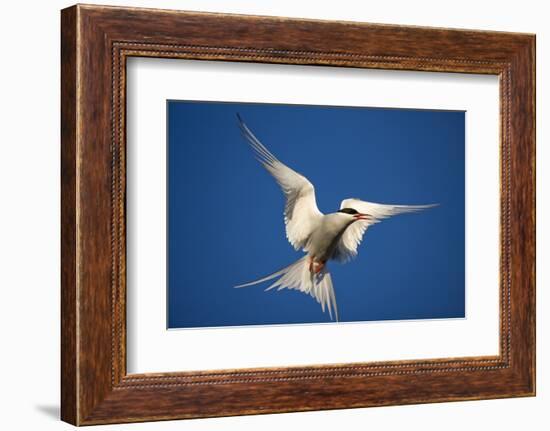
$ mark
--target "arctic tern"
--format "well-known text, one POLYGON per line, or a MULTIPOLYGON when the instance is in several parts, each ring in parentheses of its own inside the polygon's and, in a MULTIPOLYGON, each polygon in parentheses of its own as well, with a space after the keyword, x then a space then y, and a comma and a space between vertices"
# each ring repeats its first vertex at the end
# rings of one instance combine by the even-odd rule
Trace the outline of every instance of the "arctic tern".
POLYGON ((415 212, 436 206, 438 204, 420 205, 397 205, 368 202, 355 198, 348 198, 343 200, 338 211, 324 215, 317 207, 314 186, 307 178, 279 161, 258 139, 243 121, 237 113, 238 123, 242 134, 254 151, 257 159, 274 178, 281 188, 286 198, 284 217, 287 239, 295 250, 302 249, 306 254, 294 263, 278 271, 254 281, 236 286, 237 288, 251 286, 274 279, 278 279, 266 289, 294 289, 310 295, 321 305, 323 313, 327 308, 332 321, 333 311, 337 322, 338 313, 335 294, 330 273, 326 265, 329 260, 346 262, 358 255, 358 247, 367 229, 385 218, 399 214, 415 212))

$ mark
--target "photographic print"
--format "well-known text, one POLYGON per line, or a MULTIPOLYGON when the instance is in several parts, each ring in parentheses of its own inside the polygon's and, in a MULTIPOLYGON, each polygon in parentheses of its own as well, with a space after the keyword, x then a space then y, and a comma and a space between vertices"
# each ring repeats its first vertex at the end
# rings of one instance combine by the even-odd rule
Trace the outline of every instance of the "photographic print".
POLYGON ((456 111, 189 101, 169 100, 167 104, 168 186, 168 329, 191 328, 360 322, 390 320, 465 318, 465 112, 456 111))
POLYGON ((76 426, 106 424, 534 396, 536 387, 536 269, 535 86, 536 40, 535 34, 260 16, 99 6, 78 4, 61 11, 61 293, 61 419, 76 426))

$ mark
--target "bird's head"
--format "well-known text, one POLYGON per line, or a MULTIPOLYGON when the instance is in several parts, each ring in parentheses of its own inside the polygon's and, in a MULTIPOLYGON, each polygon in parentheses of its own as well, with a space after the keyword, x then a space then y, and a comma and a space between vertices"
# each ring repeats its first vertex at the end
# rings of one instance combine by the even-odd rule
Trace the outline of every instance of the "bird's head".
POLYGON ((342 215, 349 218, 350 222, 354 222, 360 220, 370 220, 372 217, 368 214, 362 213, 352 208, 343 208, 337 211, 339 212, 336 212, 342 214, 342 215))

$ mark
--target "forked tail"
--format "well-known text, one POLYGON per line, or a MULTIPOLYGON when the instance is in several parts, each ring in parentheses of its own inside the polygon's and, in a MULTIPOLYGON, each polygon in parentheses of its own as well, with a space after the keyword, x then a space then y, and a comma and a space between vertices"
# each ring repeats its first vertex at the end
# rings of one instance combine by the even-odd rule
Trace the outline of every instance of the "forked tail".
POLYGON ((336 300, 330 273, 328 271, 326 265, 318 274, 312 274, 309 269, 308 256, 306 255, 290 265, 276 272, 255 281, 235 286, 237 288, 245 287, 254 285, 277 278, 275 282, 265 289, 266 291, 275 288, 278 290, 286 289, 294 289, 311 295, 322 306, 323 313, 327 307, 331 320, 334 312, 336 320, 338 322, 338 314, 336 300))

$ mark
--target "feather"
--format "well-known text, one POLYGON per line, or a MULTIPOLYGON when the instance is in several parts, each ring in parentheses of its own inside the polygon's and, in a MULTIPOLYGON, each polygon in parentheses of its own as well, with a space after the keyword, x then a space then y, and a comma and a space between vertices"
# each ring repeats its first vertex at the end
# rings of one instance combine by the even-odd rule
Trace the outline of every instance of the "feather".
POLYGON ((407 213, 412 213, 431 208, 439 204, 419 205, 401 205, 383 204, 364 201, 353 198, 342 200, 340 208, 352 208, 359 212, 370 216, 369 220, 361 220, 353 223, 345 230, 338 243, 335 252, 334 259, 345 262, 355 257, 358 252, 358 247, 362 240, 364 234, 370 226, 392 216, 407 213))
POLYGON ((287 238, 292 246, 297 250, 302 249, 306 250, 308 240, 312 232, 319 223, 323 215, 318 208, 316 202, 314 186, 307 178, 282 163, 260 142, 243 121, 239 114, 237 114, 240 130, 255 153, 257 159, 274 178, 281 188, 286 198, 284 217, 287 238))
POLYGON ((331 277, 326 266, 317 274, 312 274, 309 270, 308 256, 306 255, 297 261, 286 267, 271 274, 251 282, 235 286, 235 288, 241 288, 259 284, 279 277, 277 280, 265 289, 266 291, 274 289, 280 290, 285 289, 293 289, 311 295, 321 306, 324 313, 326 308, 332 321, 333 317, 333 311, 337 322, 339 320, 335 294, 331 277))

